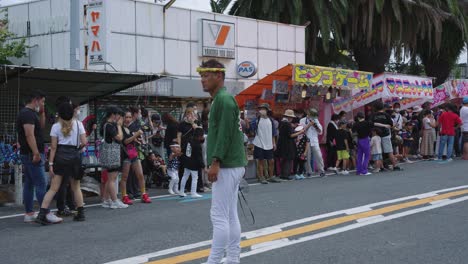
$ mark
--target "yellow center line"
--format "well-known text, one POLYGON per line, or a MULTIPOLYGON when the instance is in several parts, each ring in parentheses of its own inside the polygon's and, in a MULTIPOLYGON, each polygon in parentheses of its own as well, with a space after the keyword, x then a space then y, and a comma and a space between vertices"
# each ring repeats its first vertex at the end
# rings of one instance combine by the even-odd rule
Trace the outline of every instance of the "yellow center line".
MULTIPOLYGON (((258 244, 295 236, 334 226, 356 220, 369 217, 383 214, 421 205, 440 200, 462 195, 468 194, 468 189, 466 190, 456 191, 422 199, 393 205, 369 211, 346 216, 339 217, 296 228, 250 239, 242 241, 240 245, 243 248, 258 244)), ((205 249, 159 260, 148 262, 148 264, 173 264, 187 262, 208 257, 210 253, 210 249, 205 249)))

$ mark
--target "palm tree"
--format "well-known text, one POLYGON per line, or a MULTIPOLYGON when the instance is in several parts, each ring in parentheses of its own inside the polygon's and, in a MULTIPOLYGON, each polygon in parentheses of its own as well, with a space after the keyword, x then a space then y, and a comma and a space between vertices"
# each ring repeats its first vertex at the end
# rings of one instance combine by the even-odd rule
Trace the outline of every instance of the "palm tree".
POLYGON ((439 49, 435 49, 431 47, 430 43, 423 39, 419 39, 417 45, 414 55, 419 56, 424 66, 426 75, 436 78, 434 82, 434 87, 443 83, 448 77, 457 60, 464 48, 467 40, 468 32, 468 16, 466 15, 468 12, 468 3, 463 3, 462 1, 458 1, 458 3, 451 3, 448 0, 442 8, 450 11, 452 15, 451 19, 444 21, 442 28, 442 41, 439 49))
POLYGON ((232 1, 233 0, 210 0, 210 4, 212 11, 212 12, 217 13, 223 14, 227 9, 232 1))

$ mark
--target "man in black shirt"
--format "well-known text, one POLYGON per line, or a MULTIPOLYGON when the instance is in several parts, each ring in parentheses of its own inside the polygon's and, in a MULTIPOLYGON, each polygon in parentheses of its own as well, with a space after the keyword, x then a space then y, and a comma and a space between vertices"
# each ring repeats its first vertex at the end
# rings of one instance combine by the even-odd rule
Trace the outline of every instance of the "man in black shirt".
POLYGON ((24 177, 23 196, 26 213, 24 217, 24 222, 33 222, 35 219, 33 207, 34 190, 38 201, 41 205, 46 191, 46 180, 44 166, 44 138, 42 130, 45 125, 45 114, 44 110, 45 96, 41 91, 33 91, 26 100, 26 106, 19 113, 17 117, 17 123, 18 139, 20 146, 21 159, 23 166, 24 177))
POLYGON ((381 101, 377 101, 374 106, 376 112, 370 117, 370 122, 373 123, 373 126, 379 129, 379 136, 381 137, 382 145, 382 150, 383 154, 387 154, 393 166, 393 170, 401 170, 401 168, 396 165, 396 160, 393 154, 393 149, 391 141, 391 130, 393 126, 393 121, 390 115, 385 112, 384 105, 381 101))
POLYGON ((336 114, 333 114, 330 122, 327 127, 326 136, 327 140, 326 144, 327 148, 327 168, 330 170, 337 171, 337 169, 335 166, 337 158, 336 141, 336 136, 338 129, 338 124, 337 124, 340 119, 340 116, 336 114))
POLYGON ((370 157, 370 142, 371 130, 373 126, 370 122, 366 121, 363 113, 359 112, 356 117, 356 121, 353 127, 353 131, 357 133, 358 140, 357 145, 357 154, 356 175, 369 175, 368 169, 368 165, 370 157))

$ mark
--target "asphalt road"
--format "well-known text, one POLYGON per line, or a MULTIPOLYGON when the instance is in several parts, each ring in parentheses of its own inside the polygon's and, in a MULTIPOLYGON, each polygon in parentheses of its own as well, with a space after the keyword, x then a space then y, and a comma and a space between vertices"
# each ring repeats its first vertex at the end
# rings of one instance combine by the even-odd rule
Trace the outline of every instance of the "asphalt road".
MULTIPOLYGON (((468 162, 456 161, 449 163, 425 162, 403 165, 404 172, 388 172, 367 176, 341 175, 275 184, 251 186, 247 198, 256 218, 255 224, 240 214, 244 237, 241 263, 453 263, 468 264, 467 237, 466 229, 468 225, 468 162)), ((153 200, 152 204, 136 204, 127 209, 113 210, 96 207, 87 208, 87 222, 77 223, 67 219, 63 224, 48 226, 22 223, 22 217, 7 217, 16 213, 22 213, 20 209, 0 208, 0 249, 1 263, 103 263, 115 261, 119 263, 142 263, 150 260, 156 263, 177 263, 173 257, 185 259, 189 263, 205 263, 204 251, 208 250, 211 231, 209 218, 210 198, 209 193, 202 199, 193 200, 174 197, 164 197, 153 200)), ((151 195, 165 195, 164 190, 158 190, 151 195)))

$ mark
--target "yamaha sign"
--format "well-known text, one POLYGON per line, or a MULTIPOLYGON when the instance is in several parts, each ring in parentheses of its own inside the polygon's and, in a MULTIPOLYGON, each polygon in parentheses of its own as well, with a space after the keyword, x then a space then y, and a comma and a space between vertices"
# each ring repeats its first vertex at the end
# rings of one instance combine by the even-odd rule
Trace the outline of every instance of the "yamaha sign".
POLYGON ((257 69, 253 62, 247 61, 243 61, 245 62, 242 62, 238 65, 237 70, 238 75, 244 78, 248 78, 253 76, 257 73, 257 69))

